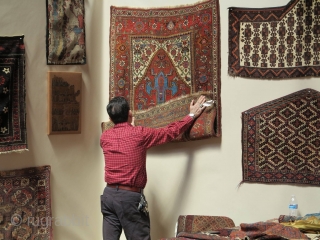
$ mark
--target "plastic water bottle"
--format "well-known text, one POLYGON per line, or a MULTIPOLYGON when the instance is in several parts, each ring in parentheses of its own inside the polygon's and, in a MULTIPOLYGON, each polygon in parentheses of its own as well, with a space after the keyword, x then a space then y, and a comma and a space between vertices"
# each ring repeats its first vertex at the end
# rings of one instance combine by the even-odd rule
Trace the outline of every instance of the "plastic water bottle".
POLYGON ((297 197, 296 199, 295 195, 292 195, 290 200, 289 209, 289 216, 296 217, 297 217, 298 206, 297 197))

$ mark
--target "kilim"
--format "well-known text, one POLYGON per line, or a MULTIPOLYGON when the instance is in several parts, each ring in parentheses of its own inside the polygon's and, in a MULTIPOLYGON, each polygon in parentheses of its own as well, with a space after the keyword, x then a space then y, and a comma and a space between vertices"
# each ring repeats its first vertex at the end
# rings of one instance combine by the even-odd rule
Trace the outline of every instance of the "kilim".
POLYGON ((250 109, 242 113, 242 150, 243 182, 274 183, 292 183, 299 184, 320 185, 320 93, 312 89, 305 89, 271 101, 250 109))
MULTIPOLYGON (((201 93, 191 94, 175 99, 169 101, 163 104, 154 107, 147 110, 142 110, 134 112, 133 114, 135 118, 135 126, 146 126, 154 128, 158 128, 163 127, 175 121, 183 118, 189 113, 189 109, 191 101, 197 99, 200 95, 204 95, 208 99, 212 99, 212 93, 200 92, 201 93)), ((186 141, 203 139, 211 137, 211 134, 214 132, 215 122, 212 122, 212 119, 215 119, 216 113, 216 109, 215 104, 211 106, 206 108, 197 119, 193 123, 192 127, 175 139, 175 141, 186 141)), ((102 122, 102 131, 107 130, 115 125, 110 121, 108 122, 102 122)))
POLYGON ((280 7, 258 9, 244 8, 235 8, 233 7, 229 9, 229 75, 234 76, 257 78, 293 78, 309 76, 320 76, 320 0, 291 0, 286 6, 280 7))
POLYGON ((131 110, 135 111, 149 109, 180 97, 201 92, 211 92, 216 105, 216 115, 210 121, 216 127, 208 136, 221 136, 220 71, 220 29, 219 6, 218 0, 210 0, 186 6, 167 8, 137 9, 111 6, 110 41, 110 64, 109 95, 110 99, 116 96, 123 96, 129 101, 131 110))
POLYGON ((0 171, 0 239, 23 239, 46 240, 53 239, 52 235, 50 181, 50 166, 42 166, 6 171, 0 171))
POLYGON ((12 37, 0 37, 0 154, 2 153, 19 152, 28 150, 27 147, 26 113, 25 98, 25 55, 24 36, 14 36, 12 37))
POLYGON ((47 38, 46 42, 47 52, 47 65, 83 64, 87 63, 86 62, 85 30, 85 24, 84 17, 85 13, 84 0, 74 0, 70 1, 66 0, 46 0, 47 12, 47 38))

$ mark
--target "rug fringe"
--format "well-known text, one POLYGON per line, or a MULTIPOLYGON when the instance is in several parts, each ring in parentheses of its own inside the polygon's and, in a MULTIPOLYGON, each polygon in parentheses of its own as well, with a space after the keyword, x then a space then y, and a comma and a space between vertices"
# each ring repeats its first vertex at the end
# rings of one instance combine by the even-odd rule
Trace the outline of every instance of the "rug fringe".
POLYGON ((14 150, 10 151, 0 152, 0 154, 4 154, 15 153, 22 153, 26 151, 29 151, 29 149, 22 149, 20 150, 14 150))
POLYGON ((153 7, 151 8, 145 8, 135 7, 137 8, 130 6, 114 6, 112 5, 111 7, 119 8, 123 8, 138 9, 145 10, 162 9, 167 9, 183 7, 188 7, 203 3, 213 1, 211 0, 200 0, 196 2, 195 3, 185 4, 170 6, 153 7))
MULTIPOLYGON (((171 99, 164 103, 157 105, 153 107, 152 108, 155 108, 163 106, 169 105, 173 102, 176 102, 182 99, 186 98, 195 97, 199 97, 201 95, 213 95, 213 92, 211 91, 201 91, 194 93, 185 95, 172 99, 171 99)), ((133 111, 132 110, 133 114, 138 114, 147 112, 151 110, 151 108, 142 110, 137 110, 133 111)), ((210 100, 212 99, 207 99, 210 100)))
POLYGON ((243 180, 237 185, 237 189, 239 189, 244 182, 243 180))

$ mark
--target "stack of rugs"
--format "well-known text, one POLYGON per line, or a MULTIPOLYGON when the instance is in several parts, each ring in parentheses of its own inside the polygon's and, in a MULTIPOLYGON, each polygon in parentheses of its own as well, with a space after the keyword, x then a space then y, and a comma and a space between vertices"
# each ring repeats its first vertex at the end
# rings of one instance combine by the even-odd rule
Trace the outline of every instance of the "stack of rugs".
MULTIPOLYGON (((314 214, 308 214, 303 217, 298 217, 294 218, 286 215, 280 215, 279 218, 266 221, 251 223, 242 223, 237 227, 228 226, 220 228, 207 230, 197 229, 194 228, 190 229, 185 224, 184 231, 179 231, 179 226, 176 237, 172 238, 163 238, 159 240, 187 240, 210 239, 243 239, 247 240, 254 239, 299 239, 320 240, 320 213, 316 213, 314 214)), ((207 216, 208 218, 212 218, 212 216, 207 216)), ((179 225, 179 219, 178 221, 178 227, 179 225)))

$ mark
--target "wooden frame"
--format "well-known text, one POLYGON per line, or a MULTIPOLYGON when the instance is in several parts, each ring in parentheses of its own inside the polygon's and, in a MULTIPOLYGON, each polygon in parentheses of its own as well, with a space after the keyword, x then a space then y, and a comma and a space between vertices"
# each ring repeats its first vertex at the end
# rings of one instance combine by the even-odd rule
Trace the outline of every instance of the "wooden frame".
POLYGON ((82 73, 76 72, 48 72, 48 128, 47 133, 48 135, 57 134, 81 134, 81 93, 82 77, 82 73))

